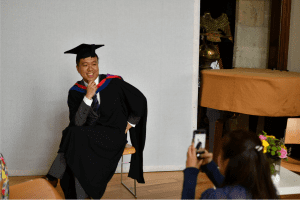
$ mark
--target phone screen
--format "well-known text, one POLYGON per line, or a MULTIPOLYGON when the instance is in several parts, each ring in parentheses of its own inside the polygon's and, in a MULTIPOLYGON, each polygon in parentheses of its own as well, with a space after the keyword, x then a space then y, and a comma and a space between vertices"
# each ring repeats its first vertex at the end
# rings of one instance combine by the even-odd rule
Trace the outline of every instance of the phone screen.
POLYGON ((194 146, 196 148, 197 154, 196 152, 198 159, 203 152, 204 154, 204 151, 199 151, 200 148, 205 148, 206 138, 206 130, 204 129, 198 129, 200 130, 196 130, 193 132, 193 136, 194 146))

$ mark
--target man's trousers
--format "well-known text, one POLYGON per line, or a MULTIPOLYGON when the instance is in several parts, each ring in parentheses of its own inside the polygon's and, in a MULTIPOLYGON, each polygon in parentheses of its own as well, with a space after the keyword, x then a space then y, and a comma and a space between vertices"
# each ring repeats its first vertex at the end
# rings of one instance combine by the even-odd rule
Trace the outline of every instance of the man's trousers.
MULTIPOLYGON (((51 167, 48 173, 50 175, 58 179, 62 179, 67 167, 66 161, 64 155, 64 153, 58 153, 58 154, 51 167)), ((78 199, 83 199, 88 197, 88 196, 84 190, 81 186, 77 178, 75 177, 74 176, 75 182, 75 186, 76 194, 78 199)))

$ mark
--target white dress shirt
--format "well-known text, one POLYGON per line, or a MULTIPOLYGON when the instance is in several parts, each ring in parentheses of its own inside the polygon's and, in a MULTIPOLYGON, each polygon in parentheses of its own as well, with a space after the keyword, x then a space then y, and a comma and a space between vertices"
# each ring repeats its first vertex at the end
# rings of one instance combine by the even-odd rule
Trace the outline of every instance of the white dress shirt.
MULTIPOLYGON (((89 100, 91 99, 88 99, 85 95, 83 100, 88 106, 92 106, 91 105, 93 101, 93 99, 89 100)), ((97 99, 99 103, 100 106, 100 93, 99 91, 96 95, 97 99)), ((95 82, 97 86, 99 83, 99 76, 95 79, 94 83, 95 82)), ((88 85, 89 84, 84 81, 84 85, 87 87, 88 85)), ((128 122, 132 127, 135 127, 135 125, 128 122)))
MULTIPOLYGON (((92 106, 91 105, 93 101, 93 99, 89 100, 91 99, 88 99, 85 95, 83 100, 88 106, 92 106)), ((99 92, 95 95, 97 96, 97 100, 98 100, 100 106, 100 92, 99 92)), ((97 86, 99 83, 99 75, 94 82, 95 82, 97 86)), ((89 84, 84 81, 84 84, 87 88, 88 85, 89 84)))

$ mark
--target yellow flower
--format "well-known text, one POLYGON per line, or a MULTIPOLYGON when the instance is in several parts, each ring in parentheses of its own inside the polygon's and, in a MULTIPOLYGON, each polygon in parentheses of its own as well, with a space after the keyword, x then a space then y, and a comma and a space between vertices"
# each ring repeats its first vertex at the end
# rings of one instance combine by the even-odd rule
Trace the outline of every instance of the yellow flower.
POLYGON ((286 151, 287 149, 285 145, 281 145, 281 148, 284 148, 286 151))
POLYGON ((2 172, 2 179, 6 180, 7 178, 7 177, 4 170, 2 172))
POLYGON ((266 137, 270 138, 274 138, 275 140, 275 136, 267 135, 266 137))
POLYGON ((267 152, 267 148, 269 145, 269 144, 266 140, 262 140, 262 143, 264 147, 263 153, 266 153, 267 152))

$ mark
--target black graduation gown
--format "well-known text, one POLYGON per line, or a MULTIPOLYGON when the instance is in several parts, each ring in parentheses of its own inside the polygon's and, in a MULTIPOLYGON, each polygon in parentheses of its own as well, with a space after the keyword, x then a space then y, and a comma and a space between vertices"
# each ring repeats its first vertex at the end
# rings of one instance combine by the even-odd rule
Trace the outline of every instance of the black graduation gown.
MULTIPOLYGON (((89 196, 98 199, 102 197, 105 191, 107 184, 115 172, 118 163, 121 157, 127 141, 127 137, 125 133, 128 116, 132 114, 137 117, 141 117, 139 123, 134 127, 129 130, 132 144, 136 148, 136 153, 131 156, 131 162, 128 176, 136 180, 140 183, 145 183, 143 176, 143 152, 145 144, 146 134, 147 106, 147 101, 143 94, 137 89, 125 81, 113 77, 105 88, 100 91, 100 106, 98 112, 100 115, 95 125, 91 126, 75 126, 74 119, 77 111, 86 93, 70 89, 68 97, 68 103, 70 115, 70 124, 63 132, 63 136, 61 142, 59 151, 64 153, 67 165, 67 169, 61 181, 61 185, 66 198, 76 198, 76 194, 74 182, 74 176, 78 179, 82 187, 89 196)), ((104 79, 107 75, 99 75, 100 81, 104 79)))

